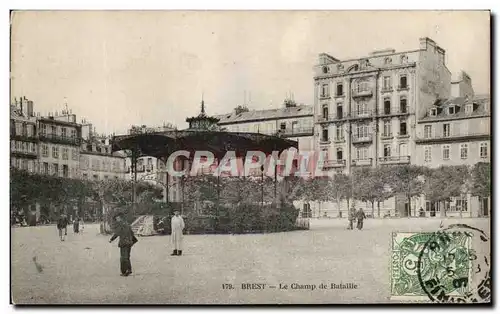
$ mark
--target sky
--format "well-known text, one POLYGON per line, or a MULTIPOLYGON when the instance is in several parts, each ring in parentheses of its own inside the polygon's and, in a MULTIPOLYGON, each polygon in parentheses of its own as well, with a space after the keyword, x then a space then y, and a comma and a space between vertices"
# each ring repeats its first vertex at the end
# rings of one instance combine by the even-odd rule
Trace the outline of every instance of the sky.
POLYGON ((250 109, 268 109, 280 107, 287 93, 293 92, 296 103, 313 104, 313 67, 317 62, 318 54, 324 52, 341 60, 366 56, 372 51, 389 48, 399 51, 418 49, 420 37, 430 37, 446 50, 446 65, 452 73, 464 70, 470 75, 476 94, 490 93, 490 28, 489 11, 218 11, 26 11, 13 13, 11 35, 11 98, 23 96, 34 101, 36 111, 43 115, 64 109, 66 103, 79 120, 83 118, 93 123, 99 133, 112 134, 124 134, 131 125, 157 126, 169 121, 181 129, 187 127, 186 118, 199 114, 202 95, 205 101, 207 113, 211 115, 227 113, 246 100, 250 109))

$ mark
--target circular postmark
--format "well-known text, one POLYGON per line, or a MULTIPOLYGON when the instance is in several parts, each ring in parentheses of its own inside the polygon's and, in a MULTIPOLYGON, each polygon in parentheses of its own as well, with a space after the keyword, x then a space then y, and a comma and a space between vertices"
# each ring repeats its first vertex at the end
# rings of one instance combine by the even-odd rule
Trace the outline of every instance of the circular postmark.
POLYGON ((464 224, 455 224, 431 234, 419 254, 416 269, 418 280, 422 289, 431 301, 441 303, 465 303, 490 302, 491 296, 490 251, 489 237, 481 230, 464 224))

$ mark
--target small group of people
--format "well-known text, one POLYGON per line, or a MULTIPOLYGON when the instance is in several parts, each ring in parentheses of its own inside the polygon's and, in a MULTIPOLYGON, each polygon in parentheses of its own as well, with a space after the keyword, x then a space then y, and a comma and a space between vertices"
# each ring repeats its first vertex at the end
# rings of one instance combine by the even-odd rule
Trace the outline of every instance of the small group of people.
MULTIPOLYGON (((61 214, 58 219, 56 225, 59 233, 59 237, 61 241, 65 241, 65 236, 67 236, 67 227, 70 223, 70 219, 69 221, 67 214, 61 214)), ((80 231, 80 227, 81 225, 83 231, 83 221, 80 217, 76 216, 73 220, 73 232, 75 233, 79 233, 80 231)))
MULTIPOLYGON (((119 213, 114 217, 116 224, 113 236, 110 238, 109 243, 111 243, 117 238, 119 238, 118 245, 120 249, 120 264, 121 276, 129 276, 132 272, 132 267, 130 257, 132 246, 139 241, 134 234, 131 226, 125 221, 123 213, 119 213)), ((184 221, 179 211, 176 210, 171 220, 171 238, 174 249, 171 255, 174 256, 182 256, 182 247, 183 231, 185 227, 184 221)))
POLYGON ((353 227, 354 221, 358 220, 357 221, 357 229, 360 230, 363 228, 363 222, 365 218, 366 220, 366 216, 362 208, 360 208, 356 211, 355 207, 353 206, 349 209, 348 214, 348 218, 349 224, 347 229, 349 230, 353 230, 353 227))

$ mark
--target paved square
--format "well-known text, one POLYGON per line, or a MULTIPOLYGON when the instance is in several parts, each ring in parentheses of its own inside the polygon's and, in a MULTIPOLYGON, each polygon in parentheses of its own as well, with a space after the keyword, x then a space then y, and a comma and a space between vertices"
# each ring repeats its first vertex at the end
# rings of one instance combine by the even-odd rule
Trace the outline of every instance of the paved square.
MULTIPOLYGON (((441 219, 366 219, 364 231, 346 230, 347 220, 328 219, 311 221, 311 230, 269 234, 239 235, 186 235, 184 239, 185 246, 182 257, 169 256, 172 251, 169 236, 142 237, 132 251, 131 257, 134 274, 129 277, 119 277, 119 250, 116 243, 108 244, 109 237, 98 234, 98 225, 87 225, 83 233, 75 235, 69 227, 66 242, 59 242, 56 226, 12 228, 12 289, 13 301, 18 304, 35 303, 129 303, 204 304, 325 303, 359 303, 390 302, 390 257, 391 235, 393 231, 406 232, 435 231, 439 229, 441 219), (266 284, 263 289, 242 289, 242 284, 266 284), (332 288, 334 283, 337 288, 341 284, 355 284, 357 288, 344 289, 332 288), (32 260, 35 255, 43 269, 40 273, 32 260), (223 284, 232 284, 234 289, 223 289, 223 284), (292 289, 292 284, 300 284, 303 289, 292 289), (329 289, 319 289, 320 284, 324 284, 329 289), (280 285, 287 285, 288 289, 278 289, 280 285)), ((479 228, 490 234, 490 221, 486 219, 466 219, 444 219, 444 225, 460 222, 479 228)))

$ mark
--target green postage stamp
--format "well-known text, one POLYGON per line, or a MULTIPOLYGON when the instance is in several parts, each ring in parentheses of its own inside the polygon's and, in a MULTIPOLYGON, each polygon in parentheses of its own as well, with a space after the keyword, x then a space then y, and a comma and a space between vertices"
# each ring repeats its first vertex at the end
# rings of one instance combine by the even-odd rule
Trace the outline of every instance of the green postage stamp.
POLYGON ((402 233, 394 232, 392 236, 391 257, 391 300, 449 303, 464 303, 489 302, 491 298, 491 281, 489 256, 484 249, 489 247, 489 238, 483 231, 463 224, 459 224, 434 232, 410 233, 402 233))

